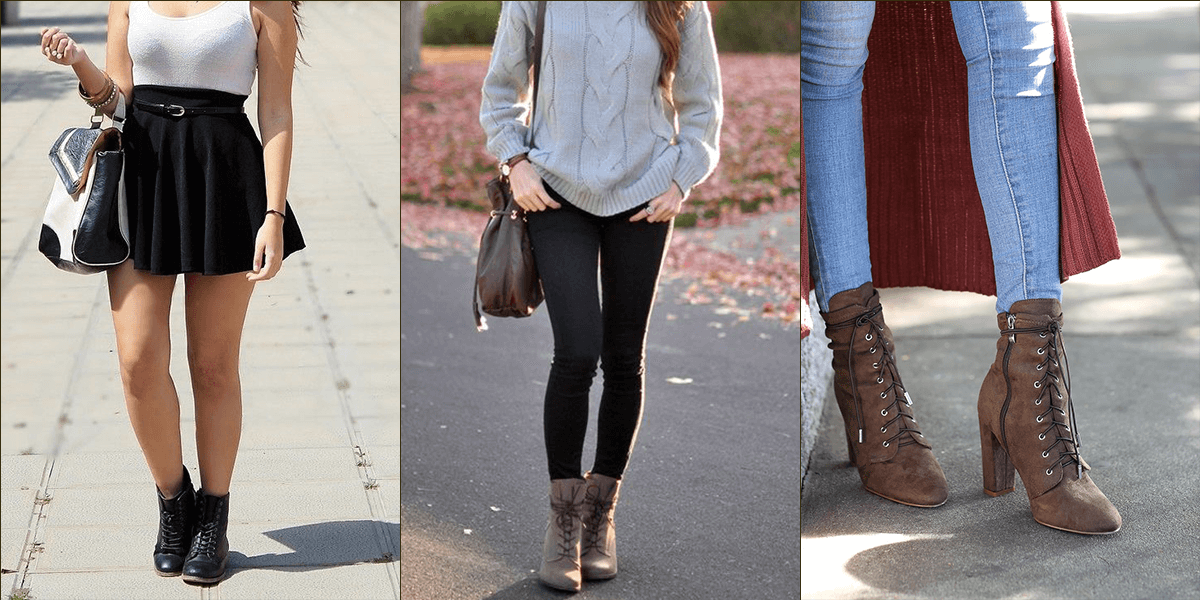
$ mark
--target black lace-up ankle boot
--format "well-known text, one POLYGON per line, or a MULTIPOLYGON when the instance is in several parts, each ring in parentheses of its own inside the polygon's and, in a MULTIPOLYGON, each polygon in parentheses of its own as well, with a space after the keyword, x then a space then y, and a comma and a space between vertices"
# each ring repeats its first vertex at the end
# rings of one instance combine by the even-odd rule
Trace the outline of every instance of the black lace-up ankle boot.
POLYGON ((191 544, 196 518, 196 501, 195 494, 188 470, 184 466, 182 485, 179 492, 171 499, 166 499, 156 485, 156 491, 160 513, 160 520, 157 539, 153 555, 155 571, 161 576, 178 576, 182 572, 185 559, 191 544))
POLYGON ((202 490, 197 496, 198 520, 194 537, 184 565, 182 574, 184 582, 191 583, 209 584, 218 582, 224 577, 228 559, 228 547, 227 532, 229 504, 229 494, 219 497, 206 494, 202 490))

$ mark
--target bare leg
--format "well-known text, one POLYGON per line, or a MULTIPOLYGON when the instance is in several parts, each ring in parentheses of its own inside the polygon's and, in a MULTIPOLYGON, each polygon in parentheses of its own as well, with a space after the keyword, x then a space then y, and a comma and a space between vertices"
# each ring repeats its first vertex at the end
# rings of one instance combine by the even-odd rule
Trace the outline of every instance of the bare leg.
POLYGON ((170 352, 169 318, 171 299, 176 279, 172 276, 153 275, 135 270, 129 260, 107 272, 111 305, 124 392, 130 420, 156 485, 166 498, 172 498, 180 491, 183 475, 178 396, 169 372, 170 352))
POLYGON ((244 274, 213 276, 186 274, 185 278, 188 355, 196 412, 196 437, 202 485, 205 494, 222 497, 228 492, 240 439, 242 417, 239 360, 241 335, 247 309, 254 283, 247 281, 244 274))

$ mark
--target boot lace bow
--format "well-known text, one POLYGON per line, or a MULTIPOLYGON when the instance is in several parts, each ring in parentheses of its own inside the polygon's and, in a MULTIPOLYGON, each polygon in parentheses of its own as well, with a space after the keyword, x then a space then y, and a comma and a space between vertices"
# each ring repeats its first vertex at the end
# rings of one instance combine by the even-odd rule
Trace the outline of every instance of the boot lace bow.
POLYGON ((880 358, 872 364, 877 384, 889 382, 880 394, 880 398, 892 397, 892 401, 879 412, 882 417, 893 416, 881 426, 880 433, 888 433, 898 421, 894 434, 881 444, 886 447, 907 436, 900 446, 915 443, 915 436, 923 435, 914 426, 917 421, 906 407, 911 407, 913 403, 900 378, 893 351, 884 341, 882 325, 874 318, 882 312, 882 305, 878 305, 849 320, 827 325, 828 329, 854 328, 847 351, 847 359, 852 397, 854 398, 859 427, 858 442, 862 443, 865 424, 861 397, 857 390, 854 355, 855 342, 861 337, 862 341, 870 343, 869 354, 878 354, 880 358))

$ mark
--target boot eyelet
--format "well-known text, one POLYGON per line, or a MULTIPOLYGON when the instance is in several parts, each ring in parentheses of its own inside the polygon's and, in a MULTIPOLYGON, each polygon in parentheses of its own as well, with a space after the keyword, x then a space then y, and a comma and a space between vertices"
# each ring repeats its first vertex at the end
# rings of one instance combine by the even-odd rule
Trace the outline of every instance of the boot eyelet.
POLYGON ((1037 371, 1041 371, 1044 367, 1044 364, 1039 364, 1036 368, 1037 371))
POLYGON ((877 363, 873 363, 872 367, 873 369, 877 369, 879 368, 879 364, 877 363))
POLYGON ((882 398, 886 397, 886 391, 880 393, 880 397, 882 398))
POLYGON ((867 341, 871 341, 873 338, 873 334, 869 333, 867 334, 866 334, 864 339, 867 341))
POLYGON ((888 428, 884 427, 880 429, 881 433, 886 433, 887 431, 887 429, 888 428))
POLYGON ((1044 440, 1045 438, 1045 434, 1043 433, 1039 435, 1039 440, 1044 440))
POLYGON ((1046 471, 1046 475, 1052 475, 1052 469, 1047 469, 1046 471))
POLYGON ((1069 426, 1064 426, 1067 432, 1070 432, 1070 430, 1069 426))
POLYGON ((1039 348, 1037 352, 1038 355, 1042 355, 1045 354, 1045 349, 1043 348, 1039 348))
POLYGON ((1043 452, 1042 455, 1043 459, 1044 458, 1048 457, 1048 452, 1043 452))
POLYGON ((870 353, 873 354, 876 352, 877 348, 878 347, 873 347, 870 349, 870 353))
POLYGON ((1056 392, 1058 400, 1059 399, 1063 399, 1063 396, 1059 393, 1056 392))
POLYGON ((879 383, 883 383, 883 378, 879 377, 876 382, 879 383))
POLYGON ((1047 334, 1044 332, 1043 332, 1038 336, 1041 338, 1045 338, 1047 334))
POLYGON ((880 411, 882 416, 887 416, 888 414, 887 410, 885 409, 880 411))
POLYGON ((889 447, 889 445, 890 445, 888 441, 885 441, 882 443, 883 447, 889 447))
POLYGON ((1035 401, 1035 405, 1040 406, 1042 399, 1040 398, 1035 401))
POLYGON ((917 420, 915 418, 909 417, 910 421, 915 424, 917 423, 917 420))
POLYGON ((1036 422, 1039 423, 1043 422, 1043 417, 1041 416, 1039 416, 1036 418, 1036 422))
POLYGON ((1034 383, 1034 387, 1036 388, 1040 388, 1041 386, 1040 381, 1035 381, 1034 383))

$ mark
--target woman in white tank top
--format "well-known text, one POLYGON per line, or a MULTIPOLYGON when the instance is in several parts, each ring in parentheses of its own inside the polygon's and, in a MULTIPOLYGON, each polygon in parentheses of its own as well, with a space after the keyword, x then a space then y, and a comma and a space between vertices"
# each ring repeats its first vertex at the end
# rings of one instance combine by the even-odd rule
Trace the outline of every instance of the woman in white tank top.
POLYGON ((155 571, 162 576, 181 575, 189 583, 216 583, 226 575, 229 488, 241 431, 241 394, 238 363, 242 328, 254 285, 275 276, 287 255, 305 246, 297 223, 286 201, 292 146, 291 87, 299 34, 298 2, 110 2, 105 72, 63 30, 43 29, 41 51, 53 63, 74 67, 85 102, 112 114, 122 93, 131 109, 124 130, 131 258, 108 272, 108 284, 127 410, 157 488, 160 513, 158 536, 153 553, 155 571), (168 369, 170 352, 169 317, 172 294, 178 274, 184 274, 186 289, 187 351, 195 404, 197 449, 201 488, 197 491, 183 462, 178 397, 168 369), (259 142, 242 109, 256 74, 259 78, 258 116, 263 143, 259 142))

